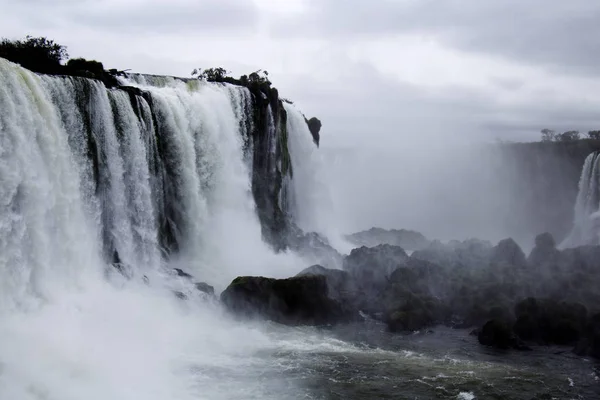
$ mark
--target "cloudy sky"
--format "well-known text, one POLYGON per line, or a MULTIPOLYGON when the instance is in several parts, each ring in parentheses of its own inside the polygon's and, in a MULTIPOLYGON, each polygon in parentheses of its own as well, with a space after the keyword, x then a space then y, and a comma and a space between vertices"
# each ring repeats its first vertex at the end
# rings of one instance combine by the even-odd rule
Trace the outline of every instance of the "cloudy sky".
POLYGON ((294 100, 308 116, 318 115, 323 121, 323 145, 397 145, 406 136, 428 138, 432 135, 476 139, 535 140, 541 128, 589 130, 600 126, 600 2, 589 0, 550 1, 542 0, 134 0, 0 0, 0 36, 12 38, 43 35, 67 46, 71 56, 98 59, 108 68, 130 69, 139 72, 188 76, 195 67, 223 66, 237 75, 261 68, 266 69, 284 97, 294 100))

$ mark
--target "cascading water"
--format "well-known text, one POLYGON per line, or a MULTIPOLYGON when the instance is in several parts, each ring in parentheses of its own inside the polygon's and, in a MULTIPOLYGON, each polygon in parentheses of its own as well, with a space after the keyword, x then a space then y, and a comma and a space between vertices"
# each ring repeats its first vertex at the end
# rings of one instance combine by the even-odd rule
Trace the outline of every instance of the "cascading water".
POLYGON ((564 248, 585 245, 596 245, 600 244, 600 152, 594 152, 588 156, 585 160, 579 183, 579 189, 574 210, 574 216, 573 229, 570 234, 560 246, 564 248))
POLYGON ((305 266, 297 256, 289 253, 275 254, 263 241, 251 189, 253 161, 252 148, 251 94, 244 87, 166 80, 156 87, 138 79, 135 88, 106 89, 102 83, 82 78, 38 76, 0 58, 0 398, 17 400, 132 399, 167 399, 269 398, 278 384, 278 379, 264 380, 272 367, 267 357, 255 355, 258 350, 269 352, 280 345, 265 332, 268 327, 234 323, 215 306, 205 302, 192 285, 168 272, 178 266, 221 289, 238 275, 290 276, 305 266), (184 291, 190 301, 182 302, 173 295, 172 290, 184 291))
POLYGON ((327 170, 321 154, 314 143, 304 116, 293 104, 284 103, 287 114, 287 127, 291 160, 294 177, 287 182, 289 195, 287 201, 294 220, 304 232, 316 232, 326 237, 334 248, 344 253, 351 251, 351 246, 342 238, 342 234, 338 231, 332 199, 326 178, 327 170))

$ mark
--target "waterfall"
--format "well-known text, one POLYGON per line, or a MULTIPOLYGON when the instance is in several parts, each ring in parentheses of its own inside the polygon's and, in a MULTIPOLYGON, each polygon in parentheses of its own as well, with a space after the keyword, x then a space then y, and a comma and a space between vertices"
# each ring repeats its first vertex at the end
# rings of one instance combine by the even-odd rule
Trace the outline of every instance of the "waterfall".
POLYGON ((588 156, 585 160, 579 183, 579 189, 575 204, 573 228, 570 234, 562 243, 560 247, 572 247, 591 244, 596 245, 600 244, 600 152, 594 152, 588 156))
MULTIPOLYGON (((217 389, 209 384, 222 379, 209 373, 238 368, 252 361, 254 348, 270 343, 261 329, 234 324, 195 294, 194 286, 171 273, 178 267, 221 290, 238 275, 291 276, 306 266, 297 255, 287 252, 277 253, 263 240, 265 225, 287 210, 281 200, 292 198, 287 188, 295 184, 287 151, 287 130, 293 138, 295 159, 302 178, 308 179, 299 159, 309 150, 295 145, 301 136, 311 137, 293 111, 286 127, 284 110, 265 102, 245 88, 231 85, 134 75, 122 80, 123 86, 109 90, 100 82, 84 78, 37 75, 0 58, 0 398, 20 400, 55 399, 161 399, 236 398, 236 371, 217 389), (190 300, 183 303, 174 296, 172 290, 184 291, 190 300)), ((252 379, 242 384, 258 398, 266 398, 259 381, 252 379)), ((309 221, 306 209, 296 214, 309 221)))
POLYGON ((322 154, 315 145, 303 114, 292 104, 285 103, 285 107, 287 114, 287 129, 289 137, 289 145, 291 162, 294 173, 293 178, 286 183, 289 195, 286 199, 289 210, 293 217, 294 222, 305 232, 316 232, 327 238, 333 247, 342 252, 347 252, 351 250, 351 245, 344 240, 341 232, 337 229, 339 225, 336 220, 332 197, 328 183, 328 174, 322 154))

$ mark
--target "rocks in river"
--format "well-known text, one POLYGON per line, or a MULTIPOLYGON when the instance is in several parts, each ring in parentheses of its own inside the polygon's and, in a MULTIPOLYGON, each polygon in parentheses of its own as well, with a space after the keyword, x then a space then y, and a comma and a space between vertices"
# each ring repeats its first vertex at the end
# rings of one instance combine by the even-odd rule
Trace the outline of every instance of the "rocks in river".
POLYGON ((345 259, 343 265, 344 268, 356 282, 359 287, 368 293, 381 290, 385 285, 393 272, 407 261, 409 257, 401 247, 388 245, 381 245, 374 247, 364 247, 353 249, 345 259))
POLYGON ((234 280, 221 295, 221 301, 228 310, 239 316, 258 317, 266 318, 279 323, 290 325, 326 325, 350 321, 356 318, 356 314, 347 308, 340 302, 329 297, 326 277, 321 275, 307 275, 284 279, 276 279, 260 277, 239 277, 234 280))
POLYGON ((357 292, 357 288, 355 283, 352 279, 347 271, 336 269, 329 269, 319 265, 314 265, 305 269, 296 275, 297 277, 304 276, 324 276, 326 279, 328 290, 328 294, 333 300, 344 301, 348 304, 353 303, 356 298, 360 296, 357 292))
POLYGON ((600 359, 600 313, 592 315, 587 323, 580 339, 574 349, 574 352, 579 355, 586 356, 591 356, 600 359))
POLYGON ((341 254, 331 246, 326 238, 314 232, 303 233, 298 227, 293 227, 288 238, 288 246, 297 253, 310 262, 330 268, 337 268, 341 267, 343 258, 341 254))
POLYGON ((540 344, 547 344, 568 345, 575 344, 579 339, 583 331, 586 324, 587 309, 583 305, 576 303, 559 302, 549 299, 544 299, 528 298, 518 303, 515 307, 515 315, 517 319, 514 325, 514 331, 524 340, 536 342, 540 344))
POLYGON ((513 333, 510 324, 503 320, 499 319, 492 319, 485 324, 478 332, 478 340, 480 344, 501 349, 531 350, 513 333))
POLYGON ((428 296, 419 296, 409 292, 406 292, 403 297, 394 300, 400 304, 385 313, 384 320, 391 332, 412 331, 419 330, 440 322, 444 315, 443 307, 438 300, 428 296))

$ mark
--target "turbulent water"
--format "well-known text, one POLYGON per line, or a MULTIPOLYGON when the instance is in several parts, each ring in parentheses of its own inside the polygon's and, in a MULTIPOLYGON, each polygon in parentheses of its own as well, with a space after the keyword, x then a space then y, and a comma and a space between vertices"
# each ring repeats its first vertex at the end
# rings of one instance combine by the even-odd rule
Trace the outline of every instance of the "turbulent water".
MULTIPOLYGON (((261 238, 261 227, 252 193, 253 151, 249 138, 251 95, 245 88, 133 75, 125 82, 144 91, 107 89, 99 82, 81 78, 38 76, 0 58, 0 399, 20 400, 315 399, 416 398, 566 398, 589 397, 598 378, 587 361, 559 355, 541 360, 525 356, 508 359, 482 353, 465 331, 440 332, 433 335, 391 336, 379 325, 363 325, 328 331, 305 328, 289 328, 269 323, 241 323, 230 319, 217 305, 171 271, 178 266, 221 290, 238 274, 290 276, 306 266, 303 260, 291 253, 274 253, 261 238), (184 302, 172 293, 176 290, 188 296, 184 302)), ((301 227, 335 237, 336 233, 328 217, 332 211, 326 183, 319 179, 322 163, 312 143, 302 115, 291 105, 286 105, 293 177, 286 177, 282 198, 301 227)))
POLYGON ((573 247, 583 245, 596 245, 600 244, 600 153, 594 152, 585 159, 579 183, 579 189, 574 210, 574 215, 573 230, 561 245, 563 247, 573 247))

